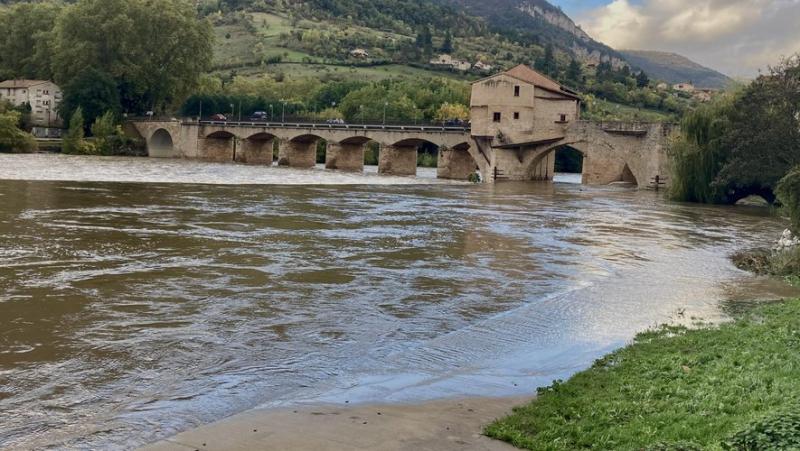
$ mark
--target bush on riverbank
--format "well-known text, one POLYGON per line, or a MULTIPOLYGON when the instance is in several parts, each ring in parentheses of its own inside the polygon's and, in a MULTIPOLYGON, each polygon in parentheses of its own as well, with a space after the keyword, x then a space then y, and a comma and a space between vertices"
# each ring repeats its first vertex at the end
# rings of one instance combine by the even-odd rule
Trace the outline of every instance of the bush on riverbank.
POLYGON ((779 183, 776 190, 777 197, 788 211, 791 220, 791 230, 796 234, 800 233, 800 166, 795 166, 779 183))
POLYGON ((794 245, 794 247, 774 253, 760 249, 742 252, 733 255, 731 258, 735 266, 740 269, 751 271, 758 275, 772 275, 786 277, 789 282, 800 286, 800 251, 800 247, 794 245))
POLYGON ((800 397, 800 299, 783 303, 759 306, 740 316, 734 322, 697 330, 666 326, 637 336, 633 344, 601 358, 589 369, 574 375, 568 382, 555 382, 552 386, 540 390, 539 397, 528 406, 516 408, 513 414, 488 426, 487 435, 532 450, 608 449, 656 450, 729 449, 787 449, 783 444, 799 443, 800 427, 796 414, 786 415, 791 404, 800 397))
POLYGON ((30 153, 38 150, 38 146, 34 137, 30 134, 17 128, 20 121, 21 115, 18 111, 12 110, 5 111, 0 107, 0 153, 30 153))

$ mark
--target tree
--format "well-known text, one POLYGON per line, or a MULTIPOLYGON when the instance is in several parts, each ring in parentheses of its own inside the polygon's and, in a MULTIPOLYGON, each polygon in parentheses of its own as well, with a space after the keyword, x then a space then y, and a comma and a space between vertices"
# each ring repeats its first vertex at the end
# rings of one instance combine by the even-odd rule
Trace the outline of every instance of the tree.
POLYGON ((113 112, 109 111, 97 118, 91 126, 91 132, 94 139, 95 145, 97 152, 103 155, 110 155, 112 152, 112 136, 115 131, 115 116, 113 112))
POLYGON ((791 221, 791 230, 796 234, 800 233, 800 166, 796 166, 779 183, 776 190, 776 193, 783 206, 789 210, 791 221))
POLYGON ((724 191, 727 201, 733 203, 752 194, 761 196, 769 202, 775 200, 774 191, 781 179, 795 166, 800 164, 800 55, 796 55, 780 62, 778 66, 770 69, 770 74, 760 76, 746 89, 736 103, 730 116, 731 125, 724 136, 723 145, 729 149, 730 156, 713 183, 724 191))
POLYGON ((770 202, 775 201, 775 190, 779 182, 794 167, 800 164, 800 57, 796 55, 783 61, 766 75, 761 75, 738 95, 722 94, 717 100, 686 115, 682 123, 682 139, 676 141, 671 148, 671 155, 674 165, 670 196, 678 200, 731 204, 750 195, 758 195, 770 202))
POLYGON ((535 64, 536 68, 543 73, 551 76, 555 74, 557 70, 556 63, 553 46, 551 44, 547 44, 542 58, 537 60, 535 64))
POLYGON ((62 152, 66 154, 79 154, 84 153, 86 145, 84 138, 84 121, 81 107, 78 107, 72 114, 69 124, 70 124, 67 134, 63 139, 62 144, 62 152))
POLYGON ((181 102, 197 87, 199 75, 211 68, 214 33, 208 20, 196 20, 194 7, 186 0, 79 0, 73 5, 67 6, 58 18, 54 31, 53 61, 52 66, 55 79, 58 84, 67 85, 87 67, 92 67, 111 76, 120 92, 123 108, 140 112, 181 102))
POLYGON ((637 74, 636 79, 636 86, 640 88, 644 88, 648 86, 650 81, 649 78, 646 73, 642 70, 637 74))
POLYGON ((582 74, 582 69, 581 65, 578 61, 573 59, 570 63, 567 70, 566 75, 566 80, 574 86, 580 85, 582 74))
POLYGON ((451 54, 453 51, 452 36, 449 30, 448 30, 445 35, 443 44, 441 50, 442 53, 447 54, 451 54))
POLYGON ((56 3, 19 3, 6 10, 0 7, 0 79, 7 78, 51 79, 50 60, 46 55, 46 48, 49 42, 48 37, 54 26, 57 17, 61 9, 60 5, 56 3))
POLYGON ((120 96, 115 80, 108 74, 93 67, 87 67, 80 72, 71 82, 64 86, 63 93, 63 98, 58 110, 66 123, 71 123, 71 114, 80 107, 86 123, 93 123, 99 117, 110 111, 115 117, 119 117, 122 111, 120 96))
POLYGON ((470 111, 464 104, 457 104, 445 103, 440 106, 433 118, 438 121, 442 121, 450 119, 455 119, 468 120, 470 116, 470 111))
POLYGON ((25 132, 18 127, 21 115, 21 112, 11 109, 6 110, 3 105, 0 109, 0 153, 25 153, 37 151, 38 146, 33 136, 25 132))

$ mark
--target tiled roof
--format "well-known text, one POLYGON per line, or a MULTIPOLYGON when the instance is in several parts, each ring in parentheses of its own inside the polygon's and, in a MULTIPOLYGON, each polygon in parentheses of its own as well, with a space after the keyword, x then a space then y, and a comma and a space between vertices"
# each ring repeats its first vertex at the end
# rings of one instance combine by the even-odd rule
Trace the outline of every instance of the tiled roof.
POLYGON ((561 91, 561 85, 538 72, 525 65, 521 64, 505 72, 511 76, 540 87, 556 91, 561 91))
POLYGON ((43 80, 37 80, 15 79, 0 82, 0 88, 30 88, 30 87, 46 83, 49 81, 43 80))

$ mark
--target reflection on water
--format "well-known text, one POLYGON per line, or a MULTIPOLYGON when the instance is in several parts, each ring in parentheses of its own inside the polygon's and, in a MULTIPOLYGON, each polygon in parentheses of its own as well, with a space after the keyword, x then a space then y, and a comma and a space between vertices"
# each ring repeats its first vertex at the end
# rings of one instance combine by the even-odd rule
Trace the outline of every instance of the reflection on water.
MULTIPOLYGON (((729 252, 770 241, 785 225, 758 208, 717 208, 668 204, 653 192, 553 183, 478 185, 407 185, 417 179, 361 176, 368 185, 338 185, 347 174, 305 175, 304 186, 213 184, 242 176, 243 165, 197 165, 200 185, 53 181, 0 181, 0 442, 13 448, 131 447, 261 404, 275 405, 301 401, 414 401, 451 396, 530 394, 535 387, 569 375, 605 352, 626 343, 635 332, 664 321, 721 320, 720 300, 786 296, 783 283, 738 272, 726 259, 729 252)), ((6 178, 23 178, 39 170, 74 180, 89 174, 102 181, 114 174, 169 181, 188 166, 182 161, 107 160, 96 170, 50 159, 30 160, 18 171, 2 166, 6 178)))

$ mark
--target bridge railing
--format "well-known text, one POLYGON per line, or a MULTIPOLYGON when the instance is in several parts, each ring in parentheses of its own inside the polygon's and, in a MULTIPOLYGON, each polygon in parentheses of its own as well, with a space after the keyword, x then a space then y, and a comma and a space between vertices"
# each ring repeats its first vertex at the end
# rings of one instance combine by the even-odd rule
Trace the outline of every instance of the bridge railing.
POLYGON ((457 124, 447 121, 440 121, 436 122, 426 121, 373 120, 337 121, 331 121, 301 116, 276 117, 260 119, 242 118, 242 120, 235 120, 215 118, 211 116, 205 116, 201 118, 184 118, 184 123, 195 123, 234 126, 248 126, 321 129, 370 130, 413 130, 467 132, 472 128, 468 122, 457 124))

